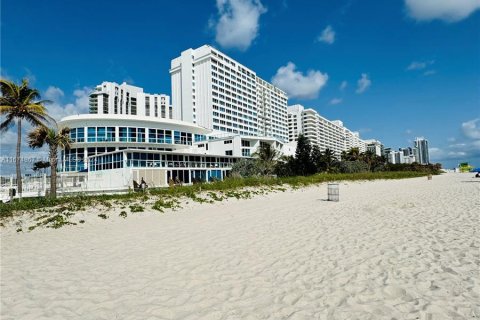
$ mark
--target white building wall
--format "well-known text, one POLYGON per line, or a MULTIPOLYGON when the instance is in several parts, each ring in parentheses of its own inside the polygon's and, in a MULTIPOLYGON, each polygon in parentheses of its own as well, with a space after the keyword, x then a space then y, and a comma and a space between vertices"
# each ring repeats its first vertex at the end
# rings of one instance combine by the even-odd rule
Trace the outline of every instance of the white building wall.
POLYGON ((256 80, 257 90, 256 95, 258 123, 258 133, 260 136, 275 137, 283 141, 288 141, 288 129, 287 106, 287 98, 286 93, 264 80, 257 76, 256 80))
POLYGON ((304 109, 304 107, 300 105, 295 105, 288 107, 287 112, 288 120, 287 125, 288 123, 288 141, 292 142, 297 140, 300 133, 303 133, 303 128, 302 113, 304 109))

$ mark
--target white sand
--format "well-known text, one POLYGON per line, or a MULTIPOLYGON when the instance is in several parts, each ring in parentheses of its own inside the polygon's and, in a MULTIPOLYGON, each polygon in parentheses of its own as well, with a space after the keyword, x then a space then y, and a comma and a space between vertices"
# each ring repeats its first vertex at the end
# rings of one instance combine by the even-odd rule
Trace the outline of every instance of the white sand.
POLYGON ((480 179, 473 179, 471 174, 446 174, 429 181, 425 178, 340 184, 341 202, 326 202, 326 185, 256 197, 249 200, 231 200, 221 203, 192 205, 173 213, 159 214, 146 213, 124 219, 96 220, 81 226, 38 230, 28 233, 3 232, 1 247, 1 319, 336 319, 474 319, 480 317, 480 241, 479 237, 480 193, 480 179))

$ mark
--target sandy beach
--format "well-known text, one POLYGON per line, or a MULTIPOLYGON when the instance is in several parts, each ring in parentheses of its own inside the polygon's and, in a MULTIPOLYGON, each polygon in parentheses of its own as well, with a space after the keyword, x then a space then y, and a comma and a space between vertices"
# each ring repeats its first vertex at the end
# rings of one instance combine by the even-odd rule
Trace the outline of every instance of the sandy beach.
POLYGON ((123 219, 96 220, 85 225, 69 226, 59 229, 37 229, 32 232, 18 233, 8 229, 1 230, 1 319, 290 319, 480 319, 480 180, 469 173, 434 176, 432 181, 423 178, 389 181, 340 183, 340 202, 327 202, 327 185, 273 193, 244 200, 232 200, 211 204, 191 204, 175 212, 157 213, 145 212, 123 219))

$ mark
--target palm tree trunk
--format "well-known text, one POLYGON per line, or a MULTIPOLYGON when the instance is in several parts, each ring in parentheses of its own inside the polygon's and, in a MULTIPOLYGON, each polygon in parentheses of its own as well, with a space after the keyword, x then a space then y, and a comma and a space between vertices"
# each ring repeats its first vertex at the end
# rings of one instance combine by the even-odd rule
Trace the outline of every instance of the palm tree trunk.
POLYGON ((57 194, 57 146, 55 145, 51 145, 50 148, 50 154, 51 172, 50 191, 50 195, 52 198, 56 198, 57 194))
POLYGON ((18 196, 21 200, 22 196, 22 185, 21 166, 20 162, 21 146, 22 130, 21 123, 21 119, 19 118, 17 122, 17 136, 16 157, 16 168, 17 184, 17 188, 18 196))

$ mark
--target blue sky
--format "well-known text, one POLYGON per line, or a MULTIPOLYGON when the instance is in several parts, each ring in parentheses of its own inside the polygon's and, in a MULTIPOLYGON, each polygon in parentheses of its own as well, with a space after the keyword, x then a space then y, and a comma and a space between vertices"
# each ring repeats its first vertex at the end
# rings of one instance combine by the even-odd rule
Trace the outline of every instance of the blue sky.
MULTIPOLYGON (((48 108, 56 117, 87 111, 89 89, 103 81, 129 82, 142 87, 149 93, 170 93, 169 61, 185 49, 211 44, 257 72, 261 77, 282 87, 290 94, 289 104, 299 103, 314 108, 329 120, 341 119, 349 129, 360 131, 362 137, 380 139, 388 148, 409 147, 416 136, 425 136, 430 142, 432 160, 453 168, 460 160, 480 165, 480 2, 476 0, 402 0, 388 1, 366 0, 295 1, 239 0, 169 1, 37 1, 2 1, 1 16, 1 77, 17 80, 27 76, 44 95, 55 102, 48 108)), ((2 155, 13 155, 13 130, 2 136, 2 155)))

